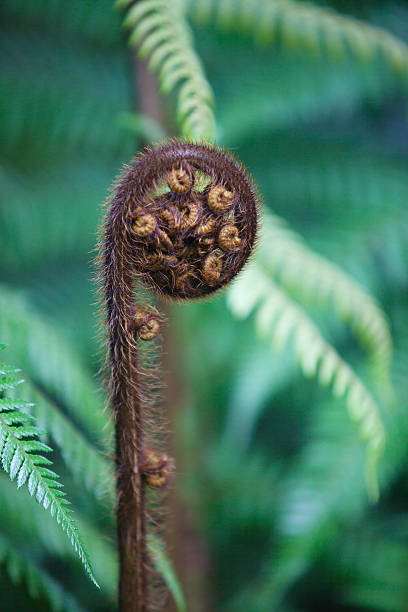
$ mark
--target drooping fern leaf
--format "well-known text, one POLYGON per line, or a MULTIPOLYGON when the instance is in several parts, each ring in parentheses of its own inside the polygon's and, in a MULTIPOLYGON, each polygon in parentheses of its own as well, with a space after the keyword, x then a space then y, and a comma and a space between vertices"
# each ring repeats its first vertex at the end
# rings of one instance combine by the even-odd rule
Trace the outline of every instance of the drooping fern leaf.
POLYGON ((341 316, 350 326, 371 356, 375 381, 379 386, 388 391, 390 387, 389 379, 392 353, 392 341, 387 320, 373 298, 360 287, 337 266, 309 249, 298 234, 290 230, 282 219, 269 213, 264 215, 263 236, 256 261, 259 265, 276 276, 280 284, 294 296, 318 304, 327 305, 330 299, 341 316))
POLYGON ((63 491, 57 474, 48 468, 53 463, 43 455, 52 449, 37 438, 41 433, 34 423, 34 419, 21 410, 21 402, 15 402, 10 398, 5 397, 6 392, 14 388, 23 381, 17 377, 18 370, 0 364, 0 457, 3 468, 16 483, 18 488, 26 484, 29 492, 44 509, 49 510, 70 540, 72 545, 80 558, 86 571, 93 582, 97 585, 90 562, 72 515, 72 511, 63 491))
POLYGON ((35 561, 31 559, 25 554, 14 547, 11 541, 2 534, 0 534, 0 564, 4 565, 11 579, 15 583, 25 582, 29 594, 33 599, 43 595, 50 605, 50 609, 56 612, 84 612, 84 610, 72 595, 64 590, 47 571, 38 565, 35 561))
MULTIPOLYGON (((336 547, 336 563, 339 567, 341 576, 347 579, 347 584, 342 599, 355 609, 363 609, 381 612, 405 612, 408 595, 408 587, 406 579, 406 575, 408 564, 407 535, 407 522, 406 513, 394 512, 378 518, 365 520, 363 524, 354 525, 342 535, 340 547, 336 547)), ((329 565, 332 560, 329 555, 329 565)))
POLYGON ((66 466, 78 482, 80 482, 98 498, 107 497, 113 500, 113 469, 111 463, 106 460, 100 452, 63 413, 58 407, 29 381, 25 381, 24 385, 18 387, 15 394, 18 399, 27 400, 28 398, 34 403, 30 405, 21 403, 21 409, 24 413, 29 406, 29 412, 34 418, 39 429, 44 430, 58 448, 66 466))
POLYGON ((362 457, 362 450, 353 433, 340 402, 314 405, 311 411, 311 423, 306 433, 305 444, 280 484, 280 491, 275 510, 275 521, 276 537, 263 565, 252 584, 243 586, 243 590, 226 609, 239 612, 250 609, 265 612, 284 609, 288 592, 296 587, 298 581, 311 569, 316 558, 327 545, 327 541, 335 542, 347 522, 361 516, 367 505, 367 499, 362 486, 361 472, 358 467, 362 457))
POLYGON ((213 17, 221 27, 239 28, 253 33, 257 40, 266 43, 275 43, 278 36, 287 49, 297 48, 314 56, 328 57, 336 60, 346 58, 349 53, 360 63, 373 62, 380 53, 387 63, 397 75, 406 74, 408 69, 408 45, 383 29, 374 27, 350 17, 338 14, 330 8, 314 6, 310 3, 287 0, 195 0, 192 3, 192 11, 200 21, 207 21, 213 17))
MULTIPOLYGON (((39 563, 50 558, 59 559, 69 575, 77 575, 77 555, 64 533, 50 514, 45 514, 42 507, 31 502, 28 491, 16 488, 14 483, 4 474, 0 474, 0 489, 2 502, 0 506, 0 537, 12 538, 14 547, 31 555, 31 551, 36 550, 35 560, 39 563), (31 505, 30 512, 27 512, 27 505, 31 505)), ((100 592, 94 593, 95 597, 114 599, 116 594, 117 554, 113 543, 107 535, 106 526, 95 524, 94 515, 104 511, 98 504, 93 503, 90 511, 92 516, 87 516, 84 506, 81 510, 75 510, 75 518, 79 531, 87 545, 87 550, 93 561, 93 568, 99 579, 100 592)))
MULTIPOLYGON (((178 85, 178 99, 177 118, 184 136, 199 139, 211 140, 214 136, 213 93, 204 73, 200 60, 192 47, 192 34, 185 16, 186 9, 184 0, 143 0, 130 7, 124 24, 132 30, 130 45, 139 47, 139 57, 144 58, 149 57, 149 68, 157 73, 161 91, 168 94, 178 85)), ((124 8, 131 4, 131 0, 118 0, 116 4, 117 8, 124 8)))
POLYGON ((0 286, 0 335, 9 346, 8 350, 14 361, 18 361, 25 372, 37 383, 64 404, 67 410, 92 438, 107 447, 106 441, 111 423, 107 415, 103 414, 103 402, 98 387, 75 349, 59 330, 38 314, 21 293, 13 291, 7 287, 0 286))
POLYGON ((316 326, 299 305, 293 301, 257 266, 252 266, 237 282, 230 292, 228 303, 231 310, 235 315, 243 317, 247 316, 256 309, 256 325, 262 337, 271 337, 275 347, 282 348, 291 339, 302 371, 307 376, 315 376, 322 385, 331 385, 333 394, 337 396, 347 395, 347 403, 351 418, 359 423, 361 434, 367 441, 366 477, 368 491, 372 499, 378 499, 377 464, 382 454, 385 441, 385 432, 376 402, 361 380, 328 342, 322 336, 316 326))

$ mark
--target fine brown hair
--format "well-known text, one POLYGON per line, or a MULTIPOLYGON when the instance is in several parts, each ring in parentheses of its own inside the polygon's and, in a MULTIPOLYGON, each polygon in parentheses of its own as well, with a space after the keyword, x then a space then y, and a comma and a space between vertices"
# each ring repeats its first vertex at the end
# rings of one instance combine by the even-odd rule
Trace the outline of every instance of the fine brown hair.
POLYGON ((218 147, 187 142, 172 141, 154 150, 148 148, 126 168, 115 184, 104 225, 101 261, 109 347, 110 394, 114 412, 116 436, 117 526, 120 566, 119 602, 121 610, 143 612, 150 609, 148 558, 146 538, 149 519, 147 507, 147 489, 161 489, 168 483, 172 460, 154 448, 154 427, 148 432, 149 413, 152 403, 149 373, 144 371, 140 347, 160 337, 164 319, 154 307, 139 302, 135 288, 138 281, 162 296, 179 301, 205 297, 226 286, 245 264, 254 246, 257 228, 257 199, 256 190, 241 164, 218 147))

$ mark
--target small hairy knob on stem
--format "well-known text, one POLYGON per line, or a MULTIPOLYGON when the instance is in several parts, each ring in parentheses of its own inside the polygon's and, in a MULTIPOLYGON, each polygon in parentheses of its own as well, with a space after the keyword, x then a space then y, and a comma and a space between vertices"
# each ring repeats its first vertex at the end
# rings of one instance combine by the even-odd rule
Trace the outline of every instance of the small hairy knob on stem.
POLYGON ((158 312, 146 309, 141 307, 137 307, 134 312, 133 321, 138 338, 145 341, 149 341, 155 339, 161 331, 162 323, 162 319, 158 312))
POLYGON ((172 467, 172 463, 168 456, 164 454, 160 454, 150 449, 146 449, 144 456, 145 460, 141 468, 141 472, 147 486, 157 489, 161 489, 167 485, 169 481, 172 467))

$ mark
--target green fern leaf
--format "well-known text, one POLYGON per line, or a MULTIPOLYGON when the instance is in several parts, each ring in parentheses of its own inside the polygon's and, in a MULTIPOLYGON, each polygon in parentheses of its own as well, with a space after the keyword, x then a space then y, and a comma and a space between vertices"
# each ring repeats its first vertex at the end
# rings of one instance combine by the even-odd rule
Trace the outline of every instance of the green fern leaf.
POLYGON ((8 539, 2 534, 0 534, 0 563, 4 565, 11 579, 15 583, 25 582, 29 595, 34 599, 44 595, 50 605, 50 609, 57 612, 84 612, 84 610, 72 595, 68 593, 53 579, 49 573, 37 564, 37 562, 31 559, 24 553, 16 549, 8 539))
POLYGON ((12 164, 24 145, 24 158, 46 159, 51 157, 55 159, 68 158, 71 164, 73 152, 98 151, 98 159, 112 159, 112 155, 119 153, 127 158, 134 149, 134 136, 126 133, 113 119, 128 106, 125 68, 118 52, 92 53, 90 49, 77 44, 76 53, 72 54, 71 43, 59 45, 56 54, 51 42, 39 28, 30 28, 22 32, 12 21, 1 30, 0 55, 5 63, 0 75, 0 107, 7 110, 7 120, 0 124, 0 136, 3 147, 3 154, 12 164), (15 45, 21 50, 21 54, 14 54, 15 45), (8 104, 10 97, 14 100, 12 105, 8 104), (111 87, 105 87, 108 78, 111 87))
MULTIPOLYGON (((174 0, 170 2, 163 0, 143 0, 130 7, 124 23, 126 27, 131 28, 130 45, 139 47, 139 55, 143 58, 149 57, 149 68, 157 73, 161 91, 168 94, 178 86, 178 118, 183 135, 190 138, 211 140, 214 138, 213 93, 204 73, 200 60, 192 47, 192 34, 185 17, 186 8, 184 0, 174 0)), ((119 9, 127 7, 131 2, 127 0, 119 0, 116 5, 119 9)))
POLYGON ((289 589, 296 588, 296 584, 312 566, 316 558, 329 541, 334 543, 336 537, 340 537, 347 520, 355 521, 356 516, 360 516, 368 503, 361 482, 361 471, 358 467, 362 457, 362 450, 353 433, 340 401, 327 404, 319 402, 310 413, 311 423, 306 432, 305 443, 296 459, 281 482, 275 521, 277 539, 255 581, 249 585, 243 585, 243 590, 227 609, 239 612, 250 609, 265 612, 283 609, 283 601, 289 589))
MULTIPOLYGON (((0 457, 3 469, 8 473, 11 479, 16 481, 19 488, 26 483, 29 492, 44 509, 48 509, 62 529, 66 533, 92 581, 97 585, 88 556, 83 545, 75 523, 65 493, 61 490, 62 484, 57 480, 58 476, 48 468, 53 463, 43 455, 53 449, 35 438, 41 434, 40 430, 33 425, 33 420, 24 413, 20 414, 18 410, 10 405, 10 401, 5 401, 0 397, 0 457)), ((0 396, 10 389, 8 374, 0 375, 0 396)), ((12 383, 16 387, 19 381, 12 383)), ((0 368, 4 372, 4 367, 0 368)))
POLYGON ((76 480, 80 482, 99 499, 107 496, 110 500, 114 500, 114 490, 113 467, 111 463, 106 460, 94 445, 90 443, 74 424, 70 422, 63 412, 30 382, 26 381, 24 385, 19 386, 10 402, 12 407, 14 402, 19 402, 18 410, 33 416, 38 428, 45 431, 59 449, 67 469, 72 473, 76 480), (29 398, 33 403, 21 401, 29 398))
POLYGON ((308 248, 299 235, 289 229, 283 220, 269 213, 264 215, 263 226, 263 233, 256 261, 262 267, 277 278, 280 284, 293 295, 307 300, 316 304, 321 303, 327 306, 330 298, 340 315, 350 326, 371 356, 375 382, 390 394, 390 373, 392 353, 392 342, 388 323, 384 315, 373 298, 369 295, 338 267, 308 248))
POLYGON ((321 335, 318 329, 301 307, 289 298, 276 284, 257 267, 253 266, 235 284, 229 294, 228 304, 234 314, 241 317, 247 316, 256 309, 256 326, 263 337, 270 336, 272 331, 273 346, 283 348, 292 337, 295 352, 302 370, 306 376, 315 376, 322 385, 331 385, 333 394, 337 396, 345 395, 351 418, 359 423, 361 435, 367 440, 366 478, 369 495, 374 500, 378 498, 377 472, 378 461, 382 454, 385 441, 385 432, 379 412, 378 405, 361 380, 335 350, 321 335))
POLYGON ((205 1, 206 6, 203 10, 203 2, 196 0, 192 4, 192 11, 202 22, 213 17, 219 26, 233 28, 238 28, 252 32, 259 41, 274 44, 278 35, 284 47, 290 50, 294 48, 300 49, 315 57, 326 55, 334 60, 345 59, 349 53, 362 64, 375 61, 379 53, 385 60, 397 75, 406 74, 408 67, 408 45, 383 29, 368 25, 353 18, 339 14, 329 8, 315 6, 306 2, 297 2, 293 0, 214 0, 210 2, 205 1))
MULTIPOLYGON (((32 504, 28 496, 28 491, 16 488, 14 483, 3 472, 0 476, 0 488, 2 502, 0 506, 0 536, 12 537, 15 544, 21 542, 27 552, 36 550, 36 559, 58 558, 68 570, 77 573, 77 554, 67 537, 55 520, 49 513, 45 514, 42 507, 37 504, 32 504), (26 510, 28 505, 32 505, 29 514, 26 510)), ((100 579, 99 583, 102 597, 114 600, 117 589, 117 552, 113 543, 107 535, 106 529, 100 525, 95 524, 95 515, 102 513, 106 516, 106 508, 94 503, 90 509, 91 516, 84 515, 84 509, 75 511, 75 518, 79 531, 87 545, 88 552, 93 561, 94 570, 100 579)))
POLYGON ((59 400, 83 427, 90 437, 107 446, 106 440, 111 423, 107 415, 103 413, 103 400, 96 383, 88 372, 74 348, 62 334, 43 318, 27 303, 22 294, 0 286, 0 334, 8 343, 10 356, 21 364, 23 371, 33 380, 40 382, 43 387, 59 400))

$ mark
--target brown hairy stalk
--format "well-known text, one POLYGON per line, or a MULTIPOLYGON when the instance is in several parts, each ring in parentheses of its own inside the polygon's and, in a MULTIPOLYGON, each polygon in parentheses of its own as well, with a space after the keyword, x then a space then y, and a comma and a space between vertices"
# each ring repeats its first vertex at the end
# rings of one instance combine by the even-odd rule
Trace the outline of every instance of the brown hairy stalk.
POLYGON ((242 166, 229 155, 215 147, 187 142, 172 141, 154 150, 148 149, 139 156, 117 181, 105 222, 103 252, 101 258, 110 358, 110 390, 115 419, 116 435, 117 525, 120 565, 119 603, 121 612, 144 612, 151 609, 150 584, 146 538, 150 520, 147 505, 147 490, 164 488, 169 479, 171 462, 167 456, 152 448, 156 441, 156 422, 151 417, 153 377, 143 364, 140 348, 159 336, 163 323, 161 315, 151 306, 138 303, 134 293, 139 280, 162 296, 179 301, 203 297, 225 287, 245 264, 253 248, 257 227, 257 195, 242 166))

